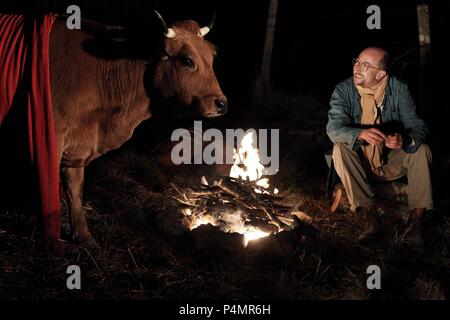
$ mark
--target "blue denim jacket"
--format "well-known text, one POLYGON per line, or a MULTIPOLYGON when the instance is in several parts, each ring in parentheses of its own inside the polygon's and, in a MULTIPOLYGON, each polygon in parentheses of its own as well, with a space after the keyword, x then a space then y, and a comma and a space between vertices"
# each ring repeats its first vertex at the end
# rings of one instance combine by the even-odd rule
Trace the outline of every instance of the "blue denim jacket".
MULTIPOLYGON (((331 97, 330 104, 331 108, 328 113, 327 134, 333 143, 343 143, 355 150, 360 146, 356 142, 357 136, 362 129, 360 125, 361 116, 360 97, 356 88, 353 82, 353 77, 350 77, 337 85, 331 97)), ((409 153, 414 153, 418 148, 426 139, 427 129, 425 122, 418 117, 416 113, 416 106, 406 84, 400 81, 394 77, 390 77, 384 102, 381 115, 383 124, 394 121, 401 122, 411 138, 415 142, 403 147, 404 150, 409 153)))

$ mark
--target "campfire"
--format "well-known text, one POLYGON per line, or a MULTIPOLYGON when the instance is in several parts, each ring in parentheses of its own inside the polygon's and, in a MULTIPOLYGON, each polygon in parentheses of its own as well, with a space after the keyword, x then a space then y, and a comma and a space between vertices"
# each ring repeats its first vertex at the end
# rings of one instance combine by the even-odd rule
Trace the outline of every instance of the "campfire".
POLYGON ((243 138, 238 149, 234 149, 234 163, 228 176, 223 176, 210 184, 205 177, 201 177, 199 185, 195 187, 183 188, 172 183, 172 187, 175 191, 174 199, 178 202, 182 213, 188 221, 189 229, 193 230, 203 225, 208 224, 215 226, 225 233, 237 233, 243 235, 243 244, 245 248, 250 241, 276 234, 284 230, 292 230, 296 218, 291 214, 293 210, 291 205, 284 204, 282 196, 278 195, 278 189, 270 186, 268 177, 264 177, 264 167, 260 161, 258 150, 254 145, 253 133, 249 132, 243 138))

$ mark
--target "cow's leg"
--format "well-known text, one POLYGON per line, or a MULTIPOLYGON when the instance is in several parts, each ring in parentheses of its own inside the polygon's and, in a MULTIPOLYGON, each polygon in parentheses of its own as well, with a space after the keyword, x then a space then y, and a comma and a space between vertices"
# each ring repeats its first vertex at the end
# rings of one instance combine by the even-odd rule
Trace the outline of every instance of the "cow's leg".
POLYGON ((95 246, 95 242, 89 231, 85 218, 82 203, 82 198, 84 178, 84 167, 78 167, 76 168, 62 168, 62 173, 64 184, 64 188, 67 194, 68 206, 73 240, 78 243, 95 246))

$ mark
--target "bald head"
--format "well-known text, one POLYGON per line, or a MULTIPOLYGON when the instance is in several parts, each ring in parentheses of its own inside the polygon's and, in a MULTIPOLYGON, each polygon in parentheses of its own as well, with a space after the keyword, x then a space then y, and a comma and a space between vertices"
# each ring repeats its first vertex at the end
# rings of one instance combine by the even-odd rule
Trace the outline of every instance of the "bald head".
POLYGON ((372 57, 373 60, 376 61, 375 65, 383 70, 387 71, 388 70, 389 60, 389 55, 387 51, 385 49, 377 47, 368 47, 361 52, 360 55, 363 54, 367 56, 368 57, 372 57))
POLYGON ((361 52, 358 57, 356 62, 353 67, 354 81, 355 85, 359 85, 365 87, 371 87, 375 86, 387 75, 387 71, 389 62, 388 59, 389 59, 387 51, 381 48, 375 47, 368 47, 361 52))

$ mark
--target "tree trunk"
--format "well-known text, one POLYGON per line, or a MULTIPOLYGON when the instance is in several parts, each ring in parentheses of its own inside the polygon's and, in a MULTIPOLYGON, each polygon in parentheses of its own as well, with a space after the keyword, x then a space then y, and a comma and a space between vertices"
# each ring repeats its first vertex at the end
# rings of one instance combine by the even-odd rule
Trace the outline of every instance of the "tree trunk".
POLYGON ((278 0, 269 0, 269 8, 267 21, 266 34, 263 55, 261 66, 259 70, 256 78, 254 94, 254 102, 261 99, 265 98, 270 97, 271 93, 270 78, 270 73, 272 57, 273 46, 275 31, 276 20, 277 16, 278 0))
POLYGON ((428 65, 430 57, 430 45, 431 41, 430 36, 429 9, 427 4, 417 4, 418 30, 420 50, 420 57, 419 80, 418 105, 423 109, 426 102, 426 98, 428 94, 426 91, 426 85, 428 65))

